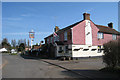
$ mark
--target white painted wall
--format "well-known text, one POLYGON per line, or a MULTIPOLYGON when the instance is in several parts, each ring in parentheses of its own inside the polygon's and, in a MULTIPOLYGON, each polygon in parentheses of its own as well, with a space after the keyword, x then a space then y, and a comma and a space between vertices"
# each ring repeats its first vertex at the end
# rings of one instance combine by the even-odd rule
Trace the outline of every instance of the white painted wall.
POLYGON ((98 46, 93 46, 89 47, 88 45, 72 45, 72 57, 83 57, 96 56, 102 56, 103 55, 103 51, 100 53, 98 53, 98 50, 92 51, 90 50, 92 49, 96 49, 94 48, 98 49, 98 46), (77 51, 74 51, 74 49, 79 49, 80 48, 84 48, 77 51), (83 51, 83 49, 90 49, 87 51, 83 51))
POLYGON ((68 45, 68 48, 73 50, 70 50, 72 51, 68 51, 68 53, 65 53, 65 45, 63 46, 61 46, 64 51, 62 52, 64 53, 60 53, 58 52, 59 50, 60 44, 58 47, 57 45, 56 57, 66 56, 75 57, 89 57, 98 56, 102 56, 103 55, 103 51, 100 53, 98 53, 98 46, 82 45, 68 45), (83 51, 83 49, 90 49, 87 51, 83 51), (74 49, 79 49, 81 50, 75 51, 74 51, 74 49), (93 49, 97 49, 94 51, 90 51, 93 49), (80 48, 81 48, 82 49, 80 49, 80 48))
POLYGON ((85 41, 86 45, 92 45, 92 31, 91 27, 90 20, 84 20, 86 21, 85 28, 85 41))

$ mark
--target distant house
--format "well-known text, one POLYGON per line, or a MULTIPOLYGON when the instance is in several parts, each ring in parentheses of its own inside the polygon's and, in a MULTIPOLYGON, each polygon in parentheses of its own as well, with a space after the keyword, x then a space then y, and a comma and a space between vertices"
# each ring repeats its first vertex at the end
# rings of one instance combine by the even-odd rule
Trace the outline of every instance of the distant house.
POLYGON ((0 52, 7 52, 7 49, 6 48, 2 48, 1 47, 0 52))
MULTIPOLYGON (((55 53, 51 53, 49 54, 53 54, 56 56, 54 57, 69 56, 73 58, 83 57, 98 56, 102 56, 103 54, 103 44, 108 42, 112 40, 118 40, 116 39, 120 38, 120 32, 119 32, 114 29, 113 28, 113 23, 109 23, 108 26, 98 25, 93 22, 92 21, 90 18, 90 14, 86 13, 84 13, 83 16, 83 20, 82 20, 71 25, 62 29, 59 29, 56 25, 54 34, 52 34, 46 37, 45 40, 45 44, 52 44, 54 45, 54 49, 55 53)), ((48 50, 50 50, 49 48, 48 50)))
POLYGON ((16 49, 12 49, 11 52, 12 53, 17 53, 16 49))

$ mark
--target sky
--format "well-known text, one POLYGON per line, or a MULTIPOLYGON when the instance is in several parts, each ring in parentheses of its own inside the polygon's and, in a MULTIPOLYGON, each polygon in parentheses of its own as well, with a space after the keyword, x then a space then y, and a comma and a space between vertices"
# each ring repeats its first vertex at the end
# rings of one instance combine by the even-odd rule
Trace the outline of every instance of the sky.
POLYGON ((90 19, 96 24, 103 25, 108 26, 106 25, 110 22, 113 22, 113 25, 116 30, 118 30, 118 3, 116 2, 3 2, 2 5, 2 38, 7 38, 10 43, 12 39, 17 39, 15 40, 23 39, 30 40, 29 36, 29 32, 33 29, 35 33, 34 44, 39 43, 43 40, 44 42, 44 38, 53 33, 55 25, 59 26, 60 30, 61 29, 75 23, 76 22, 83 20, 83 13, 88 12, 86 13, 90 13, 90 19))

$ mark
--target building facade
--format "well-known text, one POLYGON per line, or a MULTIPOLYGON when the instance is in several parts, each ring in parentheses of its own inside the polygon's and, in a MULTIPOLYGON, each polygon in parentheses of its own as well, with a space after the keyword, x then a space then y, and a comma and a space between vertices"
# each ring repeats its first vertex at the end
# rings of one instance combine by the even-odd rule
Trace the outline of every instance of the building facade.
MULTIPOLYGON (((116 40, 120 37, 120 33, 114 29, 113 28, 113 23, 109 23, 108 26, 96 25, 98 24, 93 23, 90 19, 90 14, 86 13, 84 13, 83 16, 83 20, 82 20, 62 29, 59 29, 56 25, 55 30, 55 32, 47 37, 45 39, 45 44, 52 44, 56 47, 54 47, 55 53, 54 52, 55 56, 55 57, 68 56, 73 57, 71 58, 85 57, 102 56, 103 54, 103 44, 108 42, 112 40, 116 40)), ((51 54, 53 54, 52 52, 51 54)))

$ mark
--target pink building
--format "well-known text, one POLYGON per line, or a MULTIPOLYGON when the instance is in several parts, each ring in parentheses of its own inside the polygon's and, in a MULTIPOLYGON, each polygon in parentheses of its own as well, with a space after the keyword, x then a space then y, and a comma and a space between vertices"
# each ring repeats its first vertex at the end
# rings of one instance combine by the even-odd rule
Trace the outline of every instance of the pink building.
POLYGON ((93 23, 90 19, 90 14, 86 13, 84 13, 83 16, 84 19, 69 26, 62 29, 59 29, 56 25, 55 29, 55 33, 50 35, 49 36, 45 38, 45 44, 50 44, 50 43, 54 45, 55 52, 55 56, 57 57, 64 56, 69 56, 74 58, 83 57, 98 56, 102 56, 103 54, 103 44, 108 42, 112 40, 117 40, 120 36, 120 32, 119 32, 114 29, 113 28, 113 23, 109 23, 108 26, 96 25, 98 24, 93 23))

